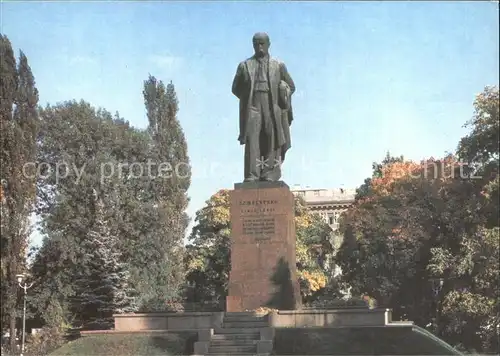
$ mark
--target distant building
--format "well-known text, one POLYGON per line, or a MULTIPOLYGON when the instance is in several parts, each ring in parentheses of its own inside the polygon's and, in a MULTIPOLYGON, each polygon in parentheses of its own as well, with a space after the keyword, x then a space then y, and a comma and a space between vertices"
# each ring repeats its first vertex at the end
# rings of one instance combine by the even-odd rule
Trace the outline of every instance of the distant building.
MULTIPOLYGON (((346 210, 354 203, 356 191, 356 188, 345 188, 323 189, 306 187, 306 189, 296 185, 291 188, 292 193, 297 196, 301 196, 309 209, 323 217, 324 221, 329 224, 333 231, 337 231, 339 224, 339 215, 346 210)), ((339 248, 342 242, 342 236, 335 235, 333 243, 335 251, 339 248)), ((339 266, 335 266, 334 271, 334 276, 339 276, 342 272, 339 266)), ((343 291, 346 298, 350 298, 350 290, 343 291)))
POLYGON ((320 214, 335 232, 338 228, 338 219, 341 213, 346 210, 354 202, 356 191, 356 189, 350 188, 351 189, 337 188, 333 189, 303 188, 299 186, 294 186, 291 190, 294 195, 301 196, 305 201, 307 206, 313 211, 320 214))

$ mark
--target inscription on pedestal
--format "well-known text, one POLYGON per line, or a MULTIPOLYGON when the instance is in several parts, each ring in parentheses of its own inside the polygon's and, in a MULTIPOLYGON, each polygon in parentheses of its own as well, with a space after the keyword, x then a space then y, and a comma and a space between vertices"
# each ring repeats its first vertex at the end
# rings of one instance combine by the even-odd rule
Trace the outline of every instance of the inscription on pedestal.
POLYGON ((240 208, 240 213, 242 217, 242 234, 256 240, 266 240, 271 239, 271 237, 275 232, 275 217, 271 215, 275 212, 275 205, 278 201, 271 199, 261 199, 257 200, 242 200, 239 202, 240 208))
POLYGON ((253 217, 246 217, 242 219, 243 225, 243 234, 254 237, 257 240, 270 239, 270 235, 275 233, 275 217, 255 216, 253 217))
POLYGON ((275 212, 273 205, 277 204, 277 200, 242 200, 239 202, 241 210, 240 210, 242 215, 262 214, 271 213, 275 212))

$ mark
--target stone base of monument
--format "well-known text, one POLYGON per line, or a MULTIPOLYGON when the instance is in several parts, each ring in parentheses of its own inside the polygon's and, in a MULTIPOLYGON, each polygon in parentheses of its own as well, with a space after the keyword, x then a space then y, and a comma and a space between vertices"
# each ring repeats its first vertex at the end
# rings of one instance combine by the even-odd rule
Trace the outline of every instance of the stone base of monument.
POLYGON ((244 322, 251 322, 252 317, 265 317, 266 327, 281 328, 288 328, 292 327, 303 328, 320 327, 324 328, 360 326, 374 326, 401 325, 401 322, 392 322, 392 310, 383 308, 374 309, 362 308, 340 308, 336 309, 314 310, 310 309, 294 310, 283 310, 273 311, 266 315, 257 313, 238 313, 234 314, 221 312, 209 312, 147 313, 117 314, 113 315, 115 321, 114 332, 120 332, 125 333, 129 332, 162 331, 167 330, 171 332, 184 331, 194 331, 213 329, 218 332, 226 326, 224 321, 232 321, 226 318, 236 318, 241 317, 244 322))
POLYGON ((231 203, 230 207, 231 221, 231 267, 226 304, 226 312, 240 312, 265 307, 283 310, 294 310, 300 308, 300 292, 296 270, 295 245, 296 241, 294 219, 294 197, 289 188, 284 182, 256 182, 235 184, 235 188, 231 193, 231 203))

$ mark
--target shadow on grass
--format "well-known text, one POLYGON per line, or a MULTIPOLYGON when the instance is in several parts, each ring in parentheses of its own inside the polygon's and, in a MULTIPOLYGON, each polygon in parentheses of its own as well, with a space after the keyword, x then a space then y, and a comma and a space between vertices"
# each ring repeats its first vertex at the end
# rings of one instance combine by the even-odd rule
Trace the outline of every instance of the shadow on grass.
POLYGON ((274 355, 408 355, 461 355, 461 353, 455 350, 441 340, 423 333, 420 328, 413 326, 406 327, 354 327, 332 328, 279 328, 275 329, 274 350, 274 355))
POLYGON ((171 333, 164 335, 159 335, 151 336, 151 341, 155 348, 164 351, 168 355, 192 355, 194 352, 194 344, 197 340, 197 333, 193 332, 177 332, 175 333, 171 333))

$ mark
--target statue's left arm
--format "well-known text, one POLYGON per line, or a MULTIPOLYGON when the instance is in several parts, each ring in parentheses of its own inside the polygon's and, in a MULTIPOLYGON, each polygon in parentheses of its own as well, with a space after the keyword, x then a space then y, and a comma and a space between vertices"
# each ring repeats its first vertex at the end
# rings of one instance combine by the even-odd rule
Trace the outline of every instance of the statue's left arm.
POLYGON ((282 80, 283 80, 289 85, 292 95, 295 91, 295 85, 284 63, 281 63, 281 74, 282 80))
POLYGON ((245 70, 243 61, 238 65, 237 70, 235 76, 233 80, 232 88, 232 92, 237 98, 241 99, 243 95, 244 88, 244 74, 245 70))

